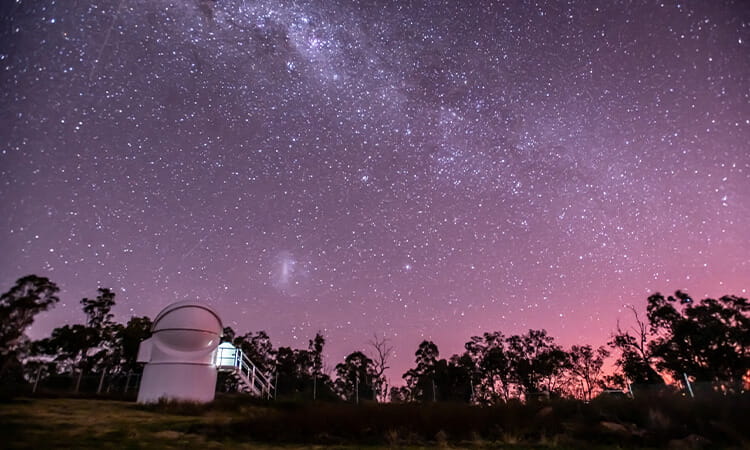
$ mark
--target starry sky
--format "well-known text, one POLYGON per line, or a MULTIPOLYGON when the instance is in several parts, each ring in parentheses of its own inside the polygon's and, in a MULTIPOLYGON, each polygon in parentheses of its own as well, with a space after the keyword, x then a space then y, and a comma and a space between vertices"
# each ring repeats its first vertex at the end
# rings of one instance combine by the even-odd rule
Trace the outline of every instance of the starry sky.
POLYGON ((604 344, 630 303, 642 308, 649 293, 685 289, 695 297, 748 293, 750 275, 750 7, 742 1, 595 1, 165 0, 5 0, 0 5, 0 287, 5 292, 17 278, 30 273, 47 276, 62 287, 60 305, 37 319, 30 336, 42 337, 55 326, 84 319, 78 301, 102 286, 117 291, 116 319, 155 314, 173 300, 199 299, 215 306, 228 324, 240 332, 266 330, 275 344, 304 347, 318 329, 327 336, 330 366, 378 334, 395 345, 392 380, 409 367, 421 339, 434 339, 446 357, 460 350, 470 336, 495 329, 510 335, 544 327, 563 344, 604 344))

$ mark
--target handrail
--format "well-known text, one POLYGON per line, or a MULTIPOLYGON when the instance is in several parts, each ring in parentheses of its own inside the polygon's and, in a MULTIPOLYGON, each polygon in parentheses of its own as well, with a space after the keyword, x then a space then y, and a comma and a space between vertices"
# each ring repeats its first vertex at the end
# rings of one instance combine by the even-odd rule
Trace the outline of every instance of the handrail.
POLYGON ((232 367, 233 371, 238 372, 248 388, 260 395, 266 395, 269 399, 271 395, 271 390, 275 390, 273 383, 269 380, 267 375, 263 374, 257 367, 244 353, 240 348, 232 348, 232 357, 224 356, 224 350, 231 350, 227 349, 219 348, 216 354, 215 361, 215 365, 220 368, 232 367), (231 361, 231 365, 225 364, 231 361))

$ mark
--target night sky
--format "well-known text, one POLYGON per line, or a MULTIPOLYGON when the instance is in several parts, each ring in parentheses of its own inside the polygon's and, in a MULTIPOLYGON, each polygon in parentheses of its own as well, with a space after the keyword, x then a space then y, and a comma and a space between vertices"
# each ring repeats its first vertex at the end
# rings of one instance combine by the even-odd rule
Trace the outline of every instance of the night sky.
POLYGON ((155 314, 173 300, 197 299, 215 306, 228 324, 240 332, 267 330, 275 345, 303 346, 320 329, 327 338, 330 367, 378 333, 396 346, 393 381, 411 364, 419 341, 433 338, 445 356, 458 352, 471 335, 498 330, 510 335, 544 327, 563 344, 605 344, 619 318, 627 322, 629 303, 642 308, 649 293, 686 289, 693 297, 748 294, 750 275, 750 9, 744 1, 651 2, 623 1, 589 2, 474 1, 4 0, 0 12, 0 291, 30 272, 50 278, 62 287, 60 305, 37 319, 29 335, 38 339, 60 324, 83 321, 79 299, 96 295, 96 287, 112 287, 117 293, 116 319, 155 314))

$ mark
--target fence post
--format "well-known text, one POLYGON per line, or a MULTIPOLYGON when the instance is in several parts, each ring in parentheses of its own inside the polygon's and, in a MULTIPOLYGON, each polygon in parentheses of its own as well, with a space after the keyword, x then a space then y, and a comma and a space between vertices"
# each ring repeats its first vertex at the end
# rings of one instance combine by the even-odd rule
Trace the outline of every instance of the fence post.
POLYGON ((75 393, 78 393, 80 389, 80 385, 82 380, 83 372, 83 368, 79 368, 79 371, 75 387, 75 393))
POLYGON ((97 395, 100 395, 103 387, 103 384, 106 373, 106 368, 103 368, 102 371, 99 382, 97 390, 97 395))
POLYGON ((40 365, 37 370, 37 371, 34 384, 33 383, 32 393, 34 393, 38 390, 37 389, 41 374, 41 370, 42 368, 40 365))
POLYGON ((126 381, 124 389, 124 393, 127 393, 129 388, 132 372, 132 370, 129 370, 126 379, 126 381))
POLYGON ((695 398, 693 390, 690 382, 686 373, 683 373, 684 379, 691 398, 695 398))

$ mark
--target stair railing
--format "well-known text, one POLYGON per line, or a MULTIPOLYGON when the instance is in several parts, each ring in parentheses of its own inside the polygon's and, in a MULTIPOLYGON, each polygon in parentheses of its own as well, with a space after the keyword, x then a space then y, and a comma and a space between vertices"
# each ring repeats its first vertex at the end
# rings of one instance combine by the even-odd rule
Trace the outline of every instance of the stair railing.
MULTIPOLYGON (((240 374, 248 388, 256 394, 271 399, 272 391, 276 388, 266 375, 265 376, 239 348, 231 349, 234 353, 231 359, 232 365, 232 370, 240 374)), ((224 357, 223 352, 225 350, 220 348, 216 358, 217 364, 221 370, 228 368, 227 363, 230 358, 224 357)))

